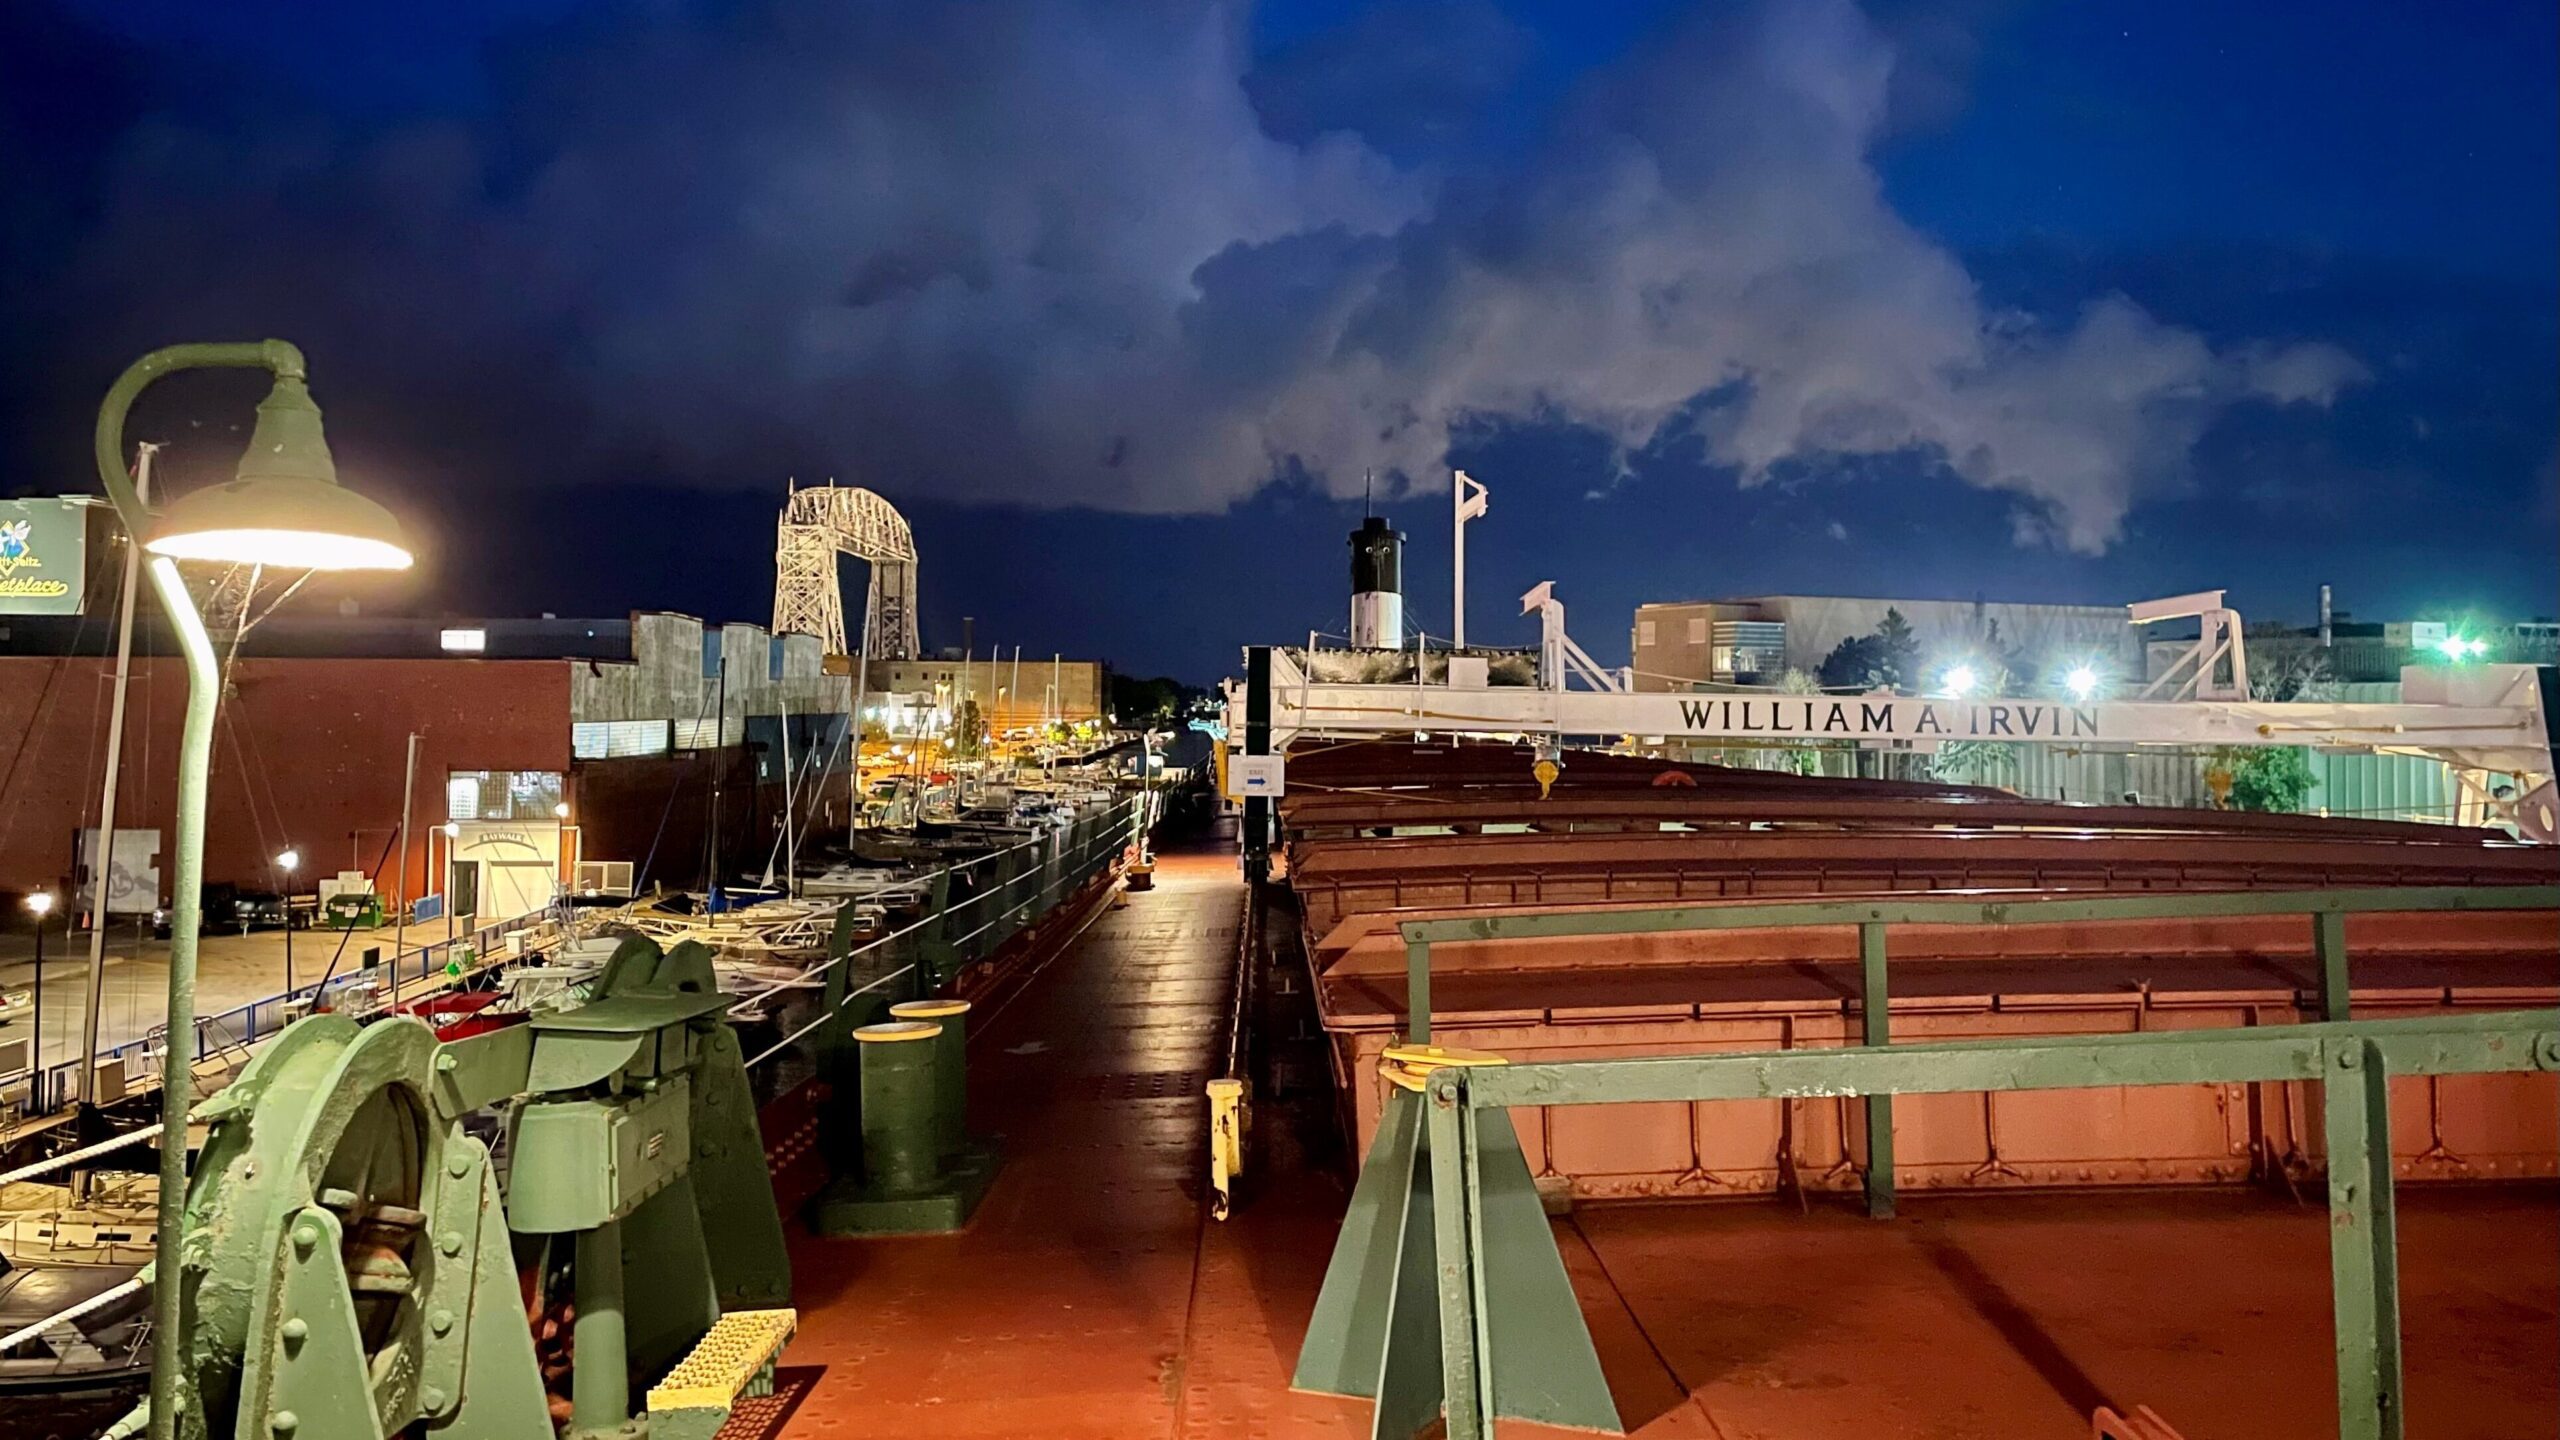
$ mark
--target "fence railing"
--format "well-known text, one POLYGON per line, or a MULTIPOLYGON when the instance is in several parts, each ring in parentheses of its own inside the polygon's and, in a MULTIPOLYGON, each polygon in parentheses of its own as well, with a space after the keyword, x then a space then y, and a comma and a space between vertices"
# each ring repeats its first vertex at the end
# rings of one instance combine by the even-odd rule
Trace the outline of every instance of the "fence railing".
POLYGON ((1448 1440, 1485 1440, 1496 1415, 1535 1417, 1558 1391, 1589 1390, 1599 1371, 1591 1358, 1578 1386, 1520 1372, 1592 1354, 1587 1329, 1573 1347, 1559 1328, 1583 1323, 1570 1298, 1537 1300, 1537 1280, 1558 1257, 1523 1258, 1524 1236, 1553 1248, 1516 1142, 1504 1147, 1507 1107, 2028 1091, 2125 1086, 2323 1081, 2338 1422, 2340 1440, 2398 1440, 2404 1416, 2388 1081, 2395 1077, 2560 1070, 2560 1009, 2461 1016, 2095 1036, 2043 1036, 1888 1047, 1870 1046, 1519 1064, 1461 1062, 1429 1073, 1419 1096, 1429 1187, 1432 1281, 1424 1307, 1435 1311, 1438 1365, 1413 1354, 1383 1363, 1379 1405, 1401 1415, 1444 1408, 1448 1440), (1534 1301, 1496 1313, 1492 1299, 1528 1293, 1534 1301))
MULTIPOLYGON (((2307 920, 2319 969, 2316 995, 2323 1020, 2349 1019, 2349 966, 2345 920, 2349 914, 2560 909, 2560 886, 2450 886, 2291 891, 2185 892, 2131 895, 2028 894, 1974 898, 1949 896, 1782 900, 1532 913, 1404 922, 1399 928, 1407 949, 1407 1040, 1418 1045, 1431 1041, 1431 950, 1435 943, 1636 935, 1677 932, 1854 927, 1859 937, 1861 1042, 1869 1046, 1890 1045, 1889 928, 1896 925, 2094 924, 2225 917, 2301 916, 2307 920)), ((1870 1213, 1889 1216, 1894 1208, 1893 1097, 1879 1093, 1865 1097, 1869 1154, 1864 1186, 1870 1213)))
MULTIPOLYGON (((1062 897, 1080 887, 1155 823, 1160 798, 1149 792, 1118 802, 1100 816, 1088 817, 1016 845, 960 862, 924 876, 936 901, 923 918, 786 982, 741 999, 731 1012, 783 989, 803 986, 834 968, 916 933, 940 947, 932 968, 937 972, 981 960, 1062 897), (952 903, 949 888, 964 882, 975 892, 952 903), (981 867, 993 867, 1003 878, 981 885, 981 867), (972 920, 977 923, 955 938, 950 927, 972 920)), ((240 1061, 252 1047, 312 1009, 331 1008, 352 991, 372 990, 383 1004, 405 999, 408 988, 434 980, 466 946, 474 968, 508 958, 500 953, 510 932, 533 931, 529 944, 552 938, 566 928, 570 908, 561 900, 542 910, 486 924, 468 933, 400 950, 379 965, 355 968, 195 1019, 198 1065, 217 1069, 240 1061)), ((167 1047, 165 1023, 99 1052, 99 1061, 122 1061, 127 1094, 156 1087, 167 1047)), ((79 1059, 40 1068, 30 1076, 26 1114, 47 1114, 66 1106, 79 1094, 79 1059)), ((756 1059, 763 1060, 800 1037, 796 1034, 756 1059)), ((333 938, 343 932, 312 930, 303 933, 333 938)))
POLYGON ((903 979, 920 998, 966 967, 983 960, 1106 870, 1153 826, 1160 812, 1159 796, 1144 793, 1025 842, 932 872, 925 878, 930 899, 923 916, 780 983, 741 998, 728 1012, 734 1015, 784 989, 826 986, 830 997, 815 1016, 747 1061, 751 1069, 781 1054, 829 1023, 838 1021, 857 998, 879 993, 903 979), (975 892, 953 901, 951 889, 965 881, 975 892), (850 983, 853 974, 888 968, 857 986, 850 983))
MULTIPOLYGON (((382 964, 329 973, 326 960, 319 960, 325 978, 195 1018, 198 1066, 220 1068, 237 1063, 247 1051, 308 1010, 336 1004, 353 991, 377 990, 387 1003, 405 988, 425 983, 440 974, 455 955, 468 947, 475 967, 496 957, 511 932, 528 931, 533 942, 557 933, 568 917, 566 904, 557 902, 540 910, 480 926, 469 933, 402 949, 382 964)), ((122 1061, 124 1089, 128 1094, 157 1087, 168 1035, 165 1023, 98 1051, 99 1062, 122 1061)), ((29 1078, 28 1115, 49 1114, 70 1104, 79 1094, 81 1061, 77 1058, 38 1068, 29 1078)), ((301 932, 322 940, 314 951, 333 954, 340 935, 352 947, 365 938, 363 933, 320 929, 301 932)))

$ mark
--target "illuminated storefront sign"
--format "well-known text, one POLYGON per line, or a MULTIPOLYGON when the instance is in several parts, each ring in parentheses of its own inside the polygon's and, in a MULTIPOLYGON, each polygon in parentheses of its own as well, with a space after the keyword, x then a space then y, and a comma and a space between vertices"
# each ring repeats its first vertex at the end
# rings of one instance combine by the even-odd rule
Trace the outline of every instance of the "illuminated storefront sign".
POLYGON ((0 502, 0 614, 71 614, 79 611, 83 594, 86 531, 85 506, 62 500, 39 499, 0 502))

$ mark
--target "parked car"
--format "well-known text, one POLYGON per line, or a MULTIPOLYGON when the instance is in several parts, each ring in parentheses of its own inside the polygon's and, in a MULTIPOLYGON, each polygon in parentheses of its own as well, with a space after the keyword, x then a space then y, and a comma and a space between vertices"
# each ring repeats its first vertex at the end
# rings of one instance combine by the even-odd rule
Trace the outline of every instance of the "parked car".
MULTIPOLYGON (((202 887, 202 931, 207 934, 236 933, 244 930, 285 927, 291 913, 286 896, 272 891, 245 889, 232 882, 212 882, 202 887)), ((174 910, 166 901, 152 913, 153 933, 159 939, 169 939, 174 910)), ((307 928, 311 920, 307 910, 293 917, 298 928, 307 928)))

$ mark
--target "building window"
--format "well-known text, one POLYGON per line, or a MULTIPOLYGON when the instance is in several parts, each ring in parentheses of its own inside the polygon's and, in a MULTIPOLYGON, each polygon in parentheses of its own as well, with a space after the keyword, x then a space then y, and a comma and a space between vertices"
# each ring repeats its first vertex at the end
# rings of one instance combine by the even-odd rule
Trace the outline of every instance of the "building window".
POLYGON ((667 753, 669 749, 669 722, 662 720, 581 722, 572 725, 572 755, 577 759, 625 758, 667 753))
POLYGON ((442 650, 449 653, 483 653, 486 649, 486 631, 478 628, 443 629, 440 633, 440 645, 442 650))
POLYGON ((555 772, 504 771, 449 772, 447 784, 449 821, 498 821, 555 822, 565 793, 562 776, 555 772))
POLYGON ((1639 647, 1652 647, 1657 643, 1656 634, 1656 623, 1650 620, 1638 621, 1637 630, 1637 643, 1639 647))
POLYGON ((742 743, 744 739, 745 716, 729 716, 724 726, 720 720, 711 718, 679 719, 672 722, 672 742, 674 750, 683 751, 698 750, 742 743))
POLYGON ((1687 622, 1687 643, 1693 645, 1705 644, 1708 640, 1708 619, 1703 616, 1690 618, 1687 622))

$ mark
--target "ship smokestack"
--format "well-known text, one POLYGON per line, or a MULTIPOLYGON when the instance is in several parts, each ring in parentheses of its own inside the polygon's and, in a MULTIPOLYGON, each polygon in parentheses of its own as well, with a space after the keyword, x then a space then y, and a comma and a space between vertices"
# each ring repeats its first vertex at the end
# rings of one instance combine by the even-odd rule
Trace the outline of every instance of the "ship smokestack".
POLYGON ((1352 592, 1350 642, 1354 648, 1401 649, 1404 641, 1401 588, 1402 533, 1392 529, 1383 517, 1370 516, 1350 535, 1352 592))

